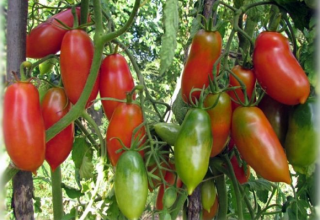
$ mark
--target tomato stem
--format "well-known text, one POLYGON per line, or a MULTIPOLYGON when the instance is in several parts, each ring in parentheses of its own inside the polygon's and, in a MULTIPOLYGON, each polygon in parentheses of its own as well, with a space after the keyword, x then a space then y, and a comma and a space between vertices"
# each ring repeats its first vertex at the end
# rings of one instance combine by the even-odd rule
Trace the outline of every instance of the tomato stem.
POLYGON ((89 1, 90 0, 81 0, 81 10, 80 25, 87 23, 88 17, 89 1))
POLYGON ((32 65, 31 62, 25 61, 21 63, 20 67, 20 71, 21 81, 27 81, 28 77, 27 79, 27 76, 32 65), (26 68, 27 72, 25 74, 25 70, 26 68))
POLYGON ((51 169, 51 173, 52 191, 52 196, 53 212, 54 220, 58 220, 62 219, 63 213, 62 195, 61 180, 61 170, 59 165, 53 172, 51 169))
POLYGON ((76 29, 79 25, 78 17, 76 11, 75 7, 73 5, 72 9, 71 9, 74 21, 73 25, 73 29, 76 29))

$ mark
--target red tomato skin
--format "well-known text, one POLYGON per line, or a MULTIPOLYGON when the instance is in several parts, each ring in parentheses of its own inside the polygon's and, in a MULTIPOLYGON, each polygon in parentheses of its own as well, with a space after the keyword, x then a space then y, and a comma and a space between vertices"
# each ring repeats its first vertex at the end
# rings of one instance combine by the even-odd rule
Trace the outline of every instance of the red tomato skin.
POLYGON ((4 142, 9 156, 16 167, 21 170, 35 172, 42 165, 45 158, 45 128, 41 112, 38 92, 35 86, 28 82, 16 82, 8 87, 4 95, 3 116, 3 126, 4 142))
MULTIPOLYGON (((134 129, 141 124, 144 120, 142 111, 139 105, 132 103, 129 104, 125 103, 121 103, 115 110, 111 118, 107 131, 106 138, 107 146, 107 150, 112 166, 116 166, 117 162, 123 151, 117 154, 116 151, 122 148, 121 144, 117 138, 121 139, 124 145, 129 148, 131 147, 131 140, 134 129)), ((136 133, 135 137, 141 139, 146 134, 144 126, 136 133)), ((144 151, 139 151, 142 157, 144 157, 144 151)))
POLYGON ((241 156, 256 172, 258 174, 267 180, 275 182, 284 182, 290 184, 291 182, 287 158, 278 138, 268 120, 262 111, 257 107, 237 107, 233 114, 231 135, 241 156))
MULTIPOLYGON (((46 150, 45 159, 49 164, 53 172, 67 158, 70 153, 72 149, 74 136, 74 124, 73 122, 69 125, 59 133, 56 136, 46 143, 46 150)), ((41 106, 42 113, 46 129, 50 128, 54 124, 67 114, 71 107, 67 97, 63 88, 51 88, 45 95, 42 101, 41 106)))
MULTIPOLYGON (((228 139, 230 133, 231 127, 232 110, 231 103, 231 99, 227 93, 223 92, 224 93, 220 93, 219 101, 215 107, 207 111, 210 117, 211 121, 211 127, 213 139, 212 149, 211 152, 210 157, 213 157, 219 154, 224 148, 228 139)), ((210 94, 205 98, 204 105, 206 107, 210 107, 208 106, 213 105, 218 97, 218 94, 210 94)))
POLYGON ((275 32, 263 32, 257 37, 253 55, 253 62, 256 76, 259 83, 269 96, 281 103, 289 105, 303 104, 309 96, 310 90, 310 85, 307 77, 304 71, 294 56, 290 49, 289 41, 282 34, 275 32))
MULTIPOLYGON (((168 171, 167 171, 165 176, 164 179, 169 185, 169 186, 168 185, 161 184, 159 188, 158 195, 157 193, 156 205, 156 209, 159 210, 163 210, 163 198, 165 190, 166 189, 170 186, 173 186, 175 182, 176 176, 176 174, 172 172, 168 171)), ((181 188, 183 184, 180 178, 178 177, 177 176, 176 186, 177 188, 181 188)), ((170 169, 175 170, 175 165, 170 163, 170 169)))
MULTIPOLYGON (((254 88, 255 87, 256 77, 254 73, 253 69, 246 69, 239 65, 237 65, 232 68, 232 72, 241 79, 244 84, 246 85, 246 89, 249 100, 251 99, 254 88)), ((243 91, 239 88, 232 91, 228 91, 228 93, 232 99, 238 101, 236 94, 237 94, 241 101, 244 102, 245 99, 243 91)), ((240 86, 240 84, 235 77, 233 77, 230 73, 229 78, 230 87, 240 86)), ((232 108, 233 110, 240 105, 232 101, 232 108)))
MULTIPOLYGON (((222 37, 218 31, 210 32, 203 30, 199 30, 193 39, 191 46, 190 52, 184 69, 182 75, 181 90, 182 97, 185 103, 190 103, 189 96, 190 92, 193 88, 197 88, 202 89, 205 84, 206 88, 209 84, 209 75, 213 79, 212 74, 213 66, 215 62, 219 57, 221 53, 222 47, 222 37)), ((200 93, 197 91, 192 93, 192 100, 199 99, 200 93)), ((219 65, 217 65, 217 75, 219 71, 219 65)))
MULTIPOLYGON (((36 27, 30 31, 31 32, 27 35, 26 48, 26 57, 33 58, 42 58, 48 55, 57 53, 60 50, 62 41, 65 34, 68 30, 59 27, 61 26, 55 19, 59 20, 66 24, 67 26, 72 27, 73 25, 73 16, 70 8, 66 10, 61 12, 51 17, 46 21, 40 24, 36 27)), ((78 19, 80 19, 80 7, 76 7, 76 12, 78 16, 78 19)))
MULTIPOLYGON (((94 47, 92 41, 86 32, 82 30, 71 30, 65 34, 62 43, 61 47, 60 64, 62 81, 67 95, 71 103, 74 104, 78 101, 86 83, 90 70, 93 58, 94 52, 94 47)), ((92 105, 91 101, 95 99, 98 93, 99 85, 99 75, 98 75, 89 98, 86 104, 86 108, 92 105)))
MULTIPOLYGON (((126 99, 126 92, 131 91, 134 87, 134 82, 128 65, 125 59, 122 55, 118 54, 113 54, 106 57, 102 62, 100 69, 100 82, 99 89, 101 98, 108 97, 119 99, 126 99)), ((103 100, 102 102, 104 111, 109 121, 110 120, 113 112, 116 107, 120 104, 120 102, 103 100)), ((132 98, 135 99, 135 96, 132 98)))

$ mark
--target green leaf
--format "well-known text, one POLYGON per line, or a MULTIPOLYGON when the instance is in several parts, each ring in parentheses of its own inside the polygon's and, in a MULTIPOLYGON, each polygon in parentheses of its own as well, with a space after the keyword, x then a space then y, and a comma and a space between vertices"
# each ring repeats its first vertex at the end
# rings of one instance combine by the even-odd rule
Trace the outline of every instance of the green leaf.
POLYGON ((63 216, 61 220, 66 220, 75 219, 76 215, 76 211, 74 206, 69 213, 63 216))
MULTIPOLYGON (((107 219, 113 220, 114 219, 120 220, 124 220, 126 219, 121 212, 117 204, 115 195, 114 193, 110 193, 107 199, 109 204, 107 212, 107 219)), ((114 192, 114 189, 110 190, 114 192)))
POLYGON ((164 25, 163 23, 164 29, 164 34, 162 37, 162 43, 160 53, 160 75, 161 75, 171 66, 175 54, 175 50, 177 46, 177 34, 179 21, 178 2, 177 0, 167 0, 165 5, 164 8, 164 21, 163 19, 164 25))
POLYGON ((88 179, 93 177, 93 172, 94 168, 92 162, 92 150, 89 145, 84 138, 80 137, 82 138, 76 138, 74 144, 73 143, 72 158, 73 162, 74 160, 75 166, 78 170, 79 169, 80 178, 83 178, 88 179))
POLYGON ((64 184, 61 185, 61 186, 65 191, 68 197, 72 199, 75 199, 80 197, 84 195, 84 193, 80 192, 82 191, 68 186, 64 184))
POLYGON ((255 179, 257 180, 250 181, 244 184, 243 185, 247 187, 249 187, 250 190, 253 191, 265 190, 270 191, 272 190, 272 186, 270 182, 264 179, 260 178, 261 179, 255 179))
POLYGON ((200 16, 196 16, 192 21, 190 33, 190 39, 194 39, 193 38, 200 28, 201 28, 200 23, 201 22, 200 19, 201 19, 200 16))
POLYGON ((258 190, 257 193, 257 195, 260 201, 264 203, 266 203, 268 199, 268 192, 270 191, 266 190, 258 190))
POLYGON ((39 197, 34 197, 35 203, 34 201, 35 212, 41 213, 42 212, 41 205, 41 198, 39 197))

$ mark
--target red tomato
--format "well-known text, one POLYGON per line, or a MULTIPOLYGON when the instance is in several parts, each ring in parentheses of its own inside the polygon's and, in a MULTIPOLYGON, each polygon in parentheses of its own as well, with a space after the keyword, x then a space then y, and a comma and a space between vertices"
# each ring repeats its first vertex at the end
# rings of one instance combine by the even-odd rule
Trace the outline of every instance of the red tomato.
MULTIPOLYGON (((166 189, 170 186, 173 186, 175 182, 176 176, 176 174, 172 172, 167 171, 164 180, 170 185, 167 185, 161 184, 157 195, 156 205, 156 209, 159 210, 163 210, 163 198, 165 190, 166 189)), ((181 179, 177 176, 176 186, 177 188, 181 188, 182 187, 182 183, 181 179)), ((170 169, 174 170, 175 172, 175 165, 170 163, 170 169)))
POLYGON ((290 184, 291 182, 287 158, 278 138, 268 120, 261 110, 256 107, 237 107, 233 114, 232 121, 232 129, 231 133, 234 141, 240 154, 247 163, 249 165, 261 176, 269 181, 278 182, 284 182, 290 184))
POLYGON ((214 203, 210 210, 210 212, 209 212, 206 210, 204 208, 202 214, 203 220, 212 220, 217 213, 219 206, 218 196, 217 195, 214 203))
MULTIPOLYGON (((141 109, 139 105, 132 103, 121 103, 115 110, 111 118, 107 131, 106 137, 108 154, 112 165, 115 167, 119 158, 123 152, 117 153, 116 151, 122 148, 122 147, 118 139, 120 139, 126 147, 130 148, 132 143, 131 140, 134 129, 140 125, 143 121, 143 114, 141 109)), ((135 138, 140 140, 146 133, 144 127, 141 127, 137 133, 135 134, 135 138)), ((139 151, 142 157, 144 156, 144 151, 139 151)))
MULTIPOLYGON (((61 25, 55 19, 59 20, 66 24, 67 26, 72 27, 74 22, 72 13, 70 8, 57 14, 51 17, 45 22, 40 24, 32 30, 27 36, 26 47, 27 45, 26 53, 26 57, 33 58, 42 58, 48 55, 57 53, 60 50, 62 41, 65 34, 68 30, 60 27, 61 25)), ((78 16, 78 19, 80 19, 80 7, 76 7, 76 12, 78 16)))
MULTIPOLYGON (((222 47, 222 37, 218 31, 210 32, 203 30, 199 30, 193 39, 190 51, 182 76, 181 87, 181 92, 183 100, 187 103, 190 103, 189 96, 190 92, 193 88, 197 88, 202 89, 204 85, 206 88, 209 84, 209 75, 213 79, 212 74, 213 66, 215 62, 219 57, 221 53, 222 47)), ((192 97, 193 101, 199 98, 200 92, 196 92, 192 93, 192 97)), ((219 71, 219 65, 217 65, 217 75, 219 71)))
MULTIPOLYGON (((236 177, 239 183, 242 184, 248 182, 248 181, 250 177, 250 166, 248 165, 246 166, 247 170, 245 171, 244 167, 239 165, 238 161, 235 155, 230 159, 230 161, 232 166, 236 177)), ((229 149, 231 150, 234 146, 234 141, 231 139, 229 143, 229 149)))
MULTIPOLYGON (((102 62, 100 69, 100 84, 99 89, 101 98, 108 97, 119 99, 126 99, 126 92, 131 91, 134 87, 134 82, 128 65, 125 59, 122 55, 118 54, 113 54, 106 57, 102 62)), ((102 102, 105 114, 110 121, 112 114, 114 110, 121 102, 103 100, 102 102)))
POLYGON ((257 37, 253 55, 253 62, 256 76, 259 83, 269 96, 281 103, 289 105, 303 104, 309 96, 310 90, 310 85, 307 77, 304 71, 294 56, 290 49, 289 41, 282 34, 275 32, 263 32, 257 37))
MULTIPOLYGON (((94 51, 94 47, 92 41, 86 32, 82 30, 72 30, 64 35, 61 47, 60 64, 62 81, 64 85, 65 91, 68 97, 72 104, 75 104, 78 100, 83 90, 89 74, 93 58, 94 51)), ((99 81, 99 76, 98 76, 86 105, 88 108, 92 103, 91 101, 95 99, 97 95, 98 91, 99 81)))
MULTIPOLYGON (((50 128, 54 124, 67 114, 71 107, 63 88, 51 88, 45 95, 41 103, 42 113, 46 129, 50 128)), ((71 151, 73 145, 74 131, 74 123, 72 122, 71 124, 46 143, 46 151, 45 158, 51 167, 53 172, 68 156, 71 151)))
MULTIPOLYGON (((231 126, 232 111, 231 104, 231 99, 227 93, 223 92, 220 95, 217 105, 213 108, 207 111, 210 117, 211 121, 211 127, 213 138, 213 142, 210 157, 213 157, 217 155, 222 151, 226 144, 230 132, 231 126)), ((204 106, 207 107, 213 105, 218 97, 218 94, 209 94, 206 98, 204 102, 204 106)))
MULTIPOLYGON (((236 67, 233 67, 232 71, 235 75, 239 77, 246 86, 247 95, 249 100, 251 99, 253 91, 255 86, 256 78, 253 70, 251 69, 246 69, 238 65, 234 66, 236 67)), ((236 93, 243 103, 245 99, 243 91, 239 88, 232 91, 229 91, 228 93, 232 99, 238 101, 238 99, 236 95, 236 93)), ((230 87, 239 86, 240 86, 240 84, 237 79, 230 74, 229 79, 230 87)), ((232 101, 232 108, 233 110, 240 105, 232 101)))
POLYGON ((8 87, 4 95, 3 118, 3 126, 4 142, 8 153, 14 165, 21 170, 35 172, 42 165, 45 158, 45 128, 41 113, 38 91, 34 85, 28 82, 16 82, 8 87))

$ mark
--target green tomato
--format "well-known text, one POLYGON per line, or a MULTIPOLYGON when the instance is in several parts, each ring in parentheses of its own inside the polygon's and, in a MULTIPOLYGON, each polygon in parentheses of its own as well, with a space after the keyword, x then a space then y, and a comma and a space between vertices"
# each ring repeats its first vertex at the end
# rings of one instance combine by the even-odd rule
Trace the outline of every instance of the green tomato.
POLYGON ((210 214, 210 210, 211 208, 214 204, 216 197, 216 190, 215 186, 214 181, 213 179, 206 181, 202 184, 201 189, 201 196, 202 204, 203 208, 209 212, 210 214))
POLYGON ((290 114, 289 119, 288 131, 286 137, 284 146, 285 148, 288 160, 294 167, 296 169, 303 170, 303 168, 306 168, 314 163, 317 157, 317 142, 316 117, 317 112, 316 105, 316 98, 310 98, 303 104, 295 106, 292 113, 290 114))
POLYGON ((178 134, 180 129, 180 125, 172 123, 167 123, 162 122, 155 124, 154 127, 156 133, 162 140, 166 142, 170 145, 173 146, 175 143, 178 134))
POLYGON ((173 205, 176 200, 177 196, 177 191, 175 187, 170 187, 166 189, 163 197, 163 204, 165 208, 169 208, 173 205))
POLYGON ((129 220, 137 219, 140 217, 144 210, 147 199, 148 191, 148 185, 147 174, 142 157, 138 152, 134 151, 125 151, 120 157, 118 161, 116 166, 115 179, 115 184, 114 182, 116 200, 119 208, 125 217, 126 216, 129 220))
POLYGON ((53 67, 55 63, 55 59, 49 59, 45 61, 39 65, 40 74, 43 75, 51 72, 53 67))
POLYGON ((183 183, 187 186, 188 194, 191 195, 194 190, 203 179, 208 169, 210 154, 213 140, 212 136, 211 127, 211 123, 209 115, 205 110, 201 109, 192 109, 188 111, 188 112, 182 124, 174 147, 174 151, 175 163, 177 172, 183 183))

